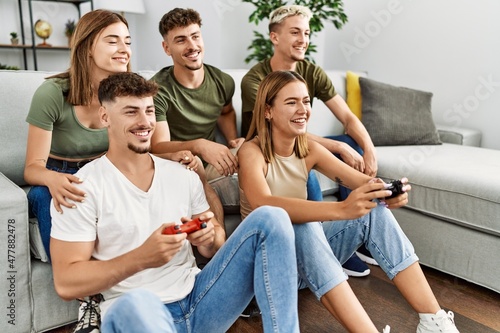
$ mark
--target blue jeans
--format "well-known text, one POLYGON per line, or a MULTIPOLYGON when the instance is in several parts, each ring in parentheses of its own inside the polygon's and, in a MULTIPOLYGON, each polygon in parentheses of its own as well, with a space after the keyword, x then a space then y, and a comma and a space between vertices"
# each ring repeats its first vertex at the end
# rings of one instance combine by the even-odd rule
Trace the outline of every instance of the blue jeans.
MULTIPOLYGON (((30 216, 33 216, 37 218, 43 245, 49 261, 51 261, 50 250, 50 241, 51 221, 50 208, 52 197, 47 186, 32 186, 28 193, 27 197, 28 199, 30 216)), ((72 174, 77 172, 79 168, 71 168, 67 167, 65 162, 63 162, 63 168, 58 168, 47 166, 47 169, 63 173, 72 174)))
POLYGON ((327 292, 347 278, 342 268, 341 264, 345 263, 362 244, 366 246, 382 269, 391 280, 400 272, 418 260, 412 245, 389 210, 383 206, 379 205, 368 214, 358 219, 341 221, 315 222, 300 224, 294 224, 297 258, 297 263, 299 274, 299 288, 309 287, 319 300, 327 292))
POLYGON ((193 289, 189 295, 180 301, 164 304, 155 296, 143 291, 137 291, 123 295, 112 304, 104 316, 101 329, 103 333, 116 332, 226 332, 237 319, 255 294, 261 312, 264 332, 299 332, 297 302, 297 270, 293 228, 287 213, 281 208, 265 206, 253 211, 238 227, 225 243, 197 276, 193 289))
MULTIPOLYGON (((315 201, 322 201, 322 194, 319 182, 316 176, 312 170, 311 170, 309 174, 307 184, 307 188, 308 200, 315 201)), ((357 151, 361 155, 363 155, 363 150, 359 146, 350 136, 346 135, 340 135, 336 136, 327 136, 326 138, 347 143, 350 147, 357 151)), ((340 201, 345 200, 351 191, 343 186, 339 186, 339 197, 340 201)), ((338 158, 342 161, 340 154, 334 154, 338 158)))

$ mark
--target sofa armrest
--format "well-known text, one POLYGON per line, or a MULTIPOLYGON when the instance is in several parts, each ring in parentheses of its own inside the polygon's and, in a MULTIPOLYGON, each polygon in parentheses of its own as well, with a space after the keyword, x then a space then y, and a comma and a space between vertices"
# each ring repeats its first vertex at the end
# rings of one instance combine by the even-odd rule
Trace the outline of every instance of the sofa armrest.
POLYGON ((24 191, 2 173, 0 172, 0 242, 1 246, 0 265, 3 269, 0 273, 0 289, 2 292, 0 296, 0 300, 7 314, 7 318, 0 323, 0 331, 10 331, 14 325, 17 327, 25 327, 24 325, 31 323, 30 308, 30 252, 29 237, 28 214, 28 204, 26 195, 24 191))
POLYGON ((479 147, 481 142, 482 133, 479 130, 456 127, 441 125, 436 125, 441 141, 445 143, 457 144, 461 145, 470 146, 474 146, 479 147))

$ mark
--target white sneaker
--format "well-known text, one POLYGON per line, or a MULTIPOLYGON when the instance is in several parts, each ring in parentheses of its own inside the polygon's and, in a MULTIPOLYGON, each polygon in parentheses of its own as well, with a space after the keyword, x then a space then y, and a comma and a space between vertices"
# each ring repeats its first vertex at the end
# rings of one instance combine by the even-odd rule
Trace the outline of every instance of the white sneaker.
POLYGON ((100 333, 100 323, 101 319, 100 312, 99 302, 91 298, 86 297, 86 298, 80 301, 79 313, 78 318, 79 319, 73 333, 100 333))
POLYGON ((450 311, 446 312, 441 309, 435 314, 419 314, 420 320, 419 324, 417 328, 417 333, 429 333, 433 332, 454 333, 459 333, 459 332, 455 325, 454 320, 454 313, 450 311))
POLYGON ((387 326, 383 329, 382 333, 390 333, 390 326, 389 325, 385 325, 387 326))

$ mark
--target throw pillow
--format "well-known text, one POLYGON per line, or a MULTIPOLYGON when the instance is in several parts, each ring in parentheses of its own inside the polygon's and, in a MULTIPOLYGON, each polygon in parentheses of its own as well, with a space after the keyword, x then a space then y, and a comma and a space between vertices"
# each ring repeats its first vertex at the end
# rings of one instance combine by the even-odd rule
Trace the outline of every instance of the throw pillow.
POLYGON ((352 112, 361 120, 362 114, 362 103, 359 79, 360 76, 350 71, 346 71, 346 102, 352 112))
POLYGON ((432 93, 412 89, 403 87, 398 87, 361 77, 359 78, 362 100, 362 121, 368 132, 375 146, 416 145, 432 145, 441 144, 436 127, 432 118, 431 109, 432 93))

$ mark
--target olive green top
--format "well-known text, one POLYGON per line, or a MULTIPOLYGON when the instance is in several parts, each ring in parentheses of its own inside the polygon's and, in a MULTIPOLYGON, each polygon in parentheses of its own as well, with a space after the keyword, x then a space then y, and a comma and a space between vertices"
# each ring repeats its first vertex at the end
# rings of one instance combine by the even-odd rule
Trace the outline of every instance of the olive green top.
POLYGON ((65 159, 83 159, 97 156, 105 152, 108 148, 109 144, 107 132, 107 128, 93 129, 86 127, 80 123, 75 113, 74 106, 68 103, 66 99, 69 83, 69 79, 54 79, 47 79, 36 91, 33 97, 28 115, 26 121, 30 124, 48 131, 52 131, 52 138, 50 150, 50 154, 65 159))
MULTIPOLYGON (((273 71, 270 64, 270 59, 266 59, 253 66, 243 78, 241 82, 242 114, 242 124, 241 132, 243 137, 246 137, 251 123, 255 101, 259 84, 267 75, 273 71)), ((329 77, 322 68, 306 60, 296 62, 296 72, 304 78, 307 84, 312 106, 314 96, 324 102, 328 101, 336 95, 335 89, 329 77)))

